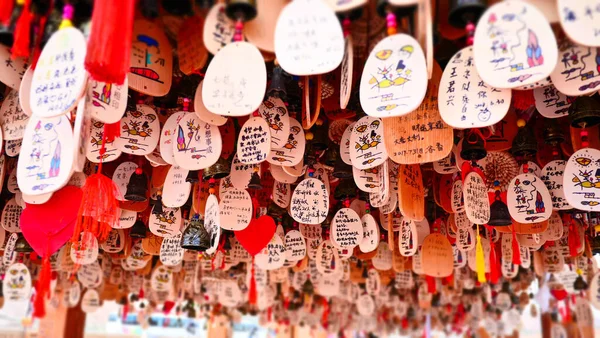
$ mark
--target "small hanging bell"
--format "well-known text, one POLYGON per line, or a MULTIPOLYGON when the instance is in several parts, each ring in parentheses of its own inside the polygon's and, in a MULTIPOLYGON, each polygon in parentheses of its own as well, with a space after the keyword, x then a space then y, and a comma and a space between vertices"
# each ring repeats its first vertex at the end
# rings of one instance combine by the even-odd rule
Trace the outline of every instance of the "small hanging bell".
POLYGON ((326 166, 333 167, 335 166, 336 162, 339 152, 339 145, 338 145, 333 142, 329 142, 327 149, 325 152, 323 156, 323 162, 326 166))
POLYGON ((584 291, 588 289, 588 285, 584 280, 581 275, 578 275, 573 285, 575 290, 578 291, 584 291))
POLYGON ((342 179, 352 178, 353 177, 352 166, 347 164, 342 160, 341 156, 338 152, 332 175, 334 177, 342 179))
POLYGON ((545 143, 554 146, 561 144, 565 141, 565 135, 563 132, 556 119, 545 119, 545 127, 543 131, 543 135, 545 143))
POLYGON ((464 28, 469 23, 476 24, 479 18, 483 13, 486 9, 486 0, 450 0, 450 7, 448 21, 451 25, 457 28, 464 28))
POLYGON ((596 125, 600 123, 600 104, 596 98, 597 97, 583 96, 578 96, 574 101, 569 108, 569 115, 571 126, 577 128, 588 128, 596 125))
POLYGON ((211 178, 218 179, 224 178, 230 174, 231 166, 231 161, 221 156, 214 164, 207 168, 203 172, 203 180, 207 180, 211 178))
POLYGON ((535 156, 537 152, 538 147, 536 138, 534 134, 533 128, 526 128, 526 123, 523 119, 519 119, 517 122, 519 129, 512 143, 511 153, 516 157, 521 157, 526 158, 535 156))
POLYGON ((142 220, 138 218, 132 227, 131 227, 129 235, 131 238, 142 239, 147 237, 147 228, 143 221, 142 220))
POLYGON ((346 179, 341 179, 334 192, 334 198, 339 201, 344 201, 342 200, 350 199, 355 197, 357 188, 353 180, 349 178, 344 178, 346 179))
POLYGON ((148 180, 147 176, 139 166, 131 176, 129 181, 127 185, 127 189, 124 198, 129 201, 141 202, 145 202, 147 199, 148 184, 148 180))
POLYGON ((500 198, 500 191, 496 189, 496 194, 494 202, 490 205, 490 218, 488 222, 488 226, 507 226, 512 224, 512 220, 507 206, 500 198))
POLYGON ((199 171, 195 170, 190 170, 187 175, 185 181, 189 183, 195 183, 199 182, 199 171))
POLYGON ((23 233, 18 233, 18 237, 16 242, 15 244, 14 251, 20 253, 28 253, 33 252, 33 249, 22 234, 23 233))
POLYGON ((463 160, 471 161, 475 161, 483 159, 487 156, 487 151, 485 148, 485 142, 480 133, 471 131, 463 138, 462 142, 462 146, 461 150, 460 155, 463 160))
POLYGON ((282 218, 282 216, 286 213, 287 213, 286 209, 282 208, 272 201, 268 206, 267 209, 267 215, 272 217, 274 219, 282 218))
POLYGON ((287 74, 285 72, 279 65, 273 68, 270 86, 267 92, 267 96, 281 99, 285 101, 287 95, 286 88, 285 84, 287 80, 286 78, 287 74))
POLYGON ((251 179, 248 185, 248 189, 257 190, 259 190, 263 188, 260 180, 260 176, 258 174, 259 167, 257 166, 252 174, 251 179))
POLYGON ((190 250, 201 252, 205 251, 211 247, 210 239, 210 234, 206 230, 203 224, 203 220, 200 219, 197 213, 189 223, 188 227, 184 231, 182 237, 181 243, 181 247, 185 249, 190 250))
POLYGON ((157 197, 152 209, 152 214, 157 215, 161 214, 163 213, 163 209, 162 198, 161 193, 159 193, 158 192, 157 197))
POLYGON ((236 21, 238 20, 249 21, 255 18, 257 14, 256 1, 254 0, 227 0, 226 2, 225 13, 231 20, 236 21))

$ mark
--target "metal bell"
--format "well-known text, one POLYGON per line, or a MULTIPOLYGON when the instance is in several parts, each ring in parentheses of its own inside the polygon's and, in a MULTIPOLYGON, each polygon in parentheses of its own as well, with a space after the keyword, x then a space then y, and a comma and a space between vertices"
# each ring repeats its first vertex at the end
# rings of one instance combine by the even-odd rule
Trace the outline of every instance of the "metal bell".
POLYGON ((495 201, 491 204, 490 209, 490 219, 488 223, 489 226, 507 226, 512 224, 512 220, 507 206, 500 198, 500 192, 498 189, 496 192, 495 201))
POLYGON ((278 98, 285 100, 287 95, 286 88, 285 84, 287 79, 286 78, 287 74, 285 72, 280 66, 273 67, 273 70, 270 85, 267 92, 267 96, 271 97, 278 98))
POLYGON ((323 154, 324 161, 323 161, 326 166, 333 167, 335 166, 336 162, 339 152, 339 146, 333 142, 329 142, 327 149, 324 155, 323 154))
POLYGON ((463 138, 462 142, 462 146, 461 150, 460 155, 462 159, 470 161, 474 161, 482 159, 487 156, 487 151, 484 146, 484 140, 478 132, 474 132, 470 131, 468 135, 463 138))
POLYGON ((580 274, 576 279, 574 283, 574 289, 577 291, 583 291, 588 289, 588 285, 584 280, 580 274))
POLYGON ((267 215, 272 217, 274 219, 282 218, 282 216, 286 213, 287 213, 286 209, 282 208, 272 201, 268 206, 267 211, 267 215))
POLYGON ((20 253, 28 253, 33 252, 33 249, 22 234, 23 233, 18 233, 18 237, 16 242, 15 243, 14 251, 20 253))
POLYGON ((487 1, 483 0, 450 0, 450 9, 449 13, 448 22, 453 26, 457 28, 464 28, 470 22, 476 24, 478 20, 483 13, 486 9, 487 1))
POLYGON ((248 189, 257 190, 259 190, 263 188, 263 187, 260 180, 260 176, 259 176, 257 171, 254 171, 252 174, 251 179, 248 185, 248 189))
POLYGON ((537 153, 538 147, 537 140, 534 134, 533 128, 529 128, 525 127, 525 123, 522 120, 518 121, 519 129, 512 143, 511 153, 516 157, 533 157, 537 153))
POLYGON ((341 201, 350 198, 354 198, 356 195, 356 190, 357 188, 352 179, 348 178, 343 178, 345 179, 341 179, 334 192, 334 198, 339 201, 341 201))
POLYGON ((353 177, 352 166, 347 164, 343 161, 339 152, 338 152, 332 175, 334 177, 342 179, 348 179, 353 177))
POLYGON ((147 237, 146 232, 147 232, 146 227, 146 226, 142 220, 138 218, 134 224, 131 228, 129 235, 132 238, 142 239, 147 237))
POLYGON ((254 0, 227 0, 225 10, 226 15, 232 20, 236 21, 238 20, 249 21, 255 18, 257 14, 256 1, 254 0))
POLYGON ((230 174, 231 166, 231 161, 221 156, 214 164, 207 168, 203 172, 203 180, 207 180, 211 178, 218 179, 224 178, 230 174))
POLYGON ((189 223, 188 227, 184 231, 182 237, 181 243, 181 247, 188 250, 198 251, 201 252, 205 251, 211 247, 210 240, 210 234, 206 230, 202 221, 197 213, 189 223))
POLYGON ((569 117, 571 122, 571 126, 578 128, 587 128, 596 125, 600 123, 600 104, 595 97, 585 96, 578 96, 574 101, 569 108, 569 117))
POLYGON ((141 202, 145 202, 147 200, 148 182, 148 178, 146 174, 139 168, 131 175, 124 198, 129 201, 141 202))
POLYGON ((195 170, 190 170, 187 175, 185 181, 189 183, 195 183, 199 182, 199 171, 195 170))
POLYGON ((552 145, 554 146, 563 143, 565 140, 565 135, 563 131, 556 120, 557 119, 545 119, 545 127, 543 131, 543 136, 546 144, 552 145))
POLYGON ((162 198, 160 194, 158 194, 155 202, 154 203, 152 210, 152 214, 158 215, 162 213, 163 213, 163 209, 162 198))

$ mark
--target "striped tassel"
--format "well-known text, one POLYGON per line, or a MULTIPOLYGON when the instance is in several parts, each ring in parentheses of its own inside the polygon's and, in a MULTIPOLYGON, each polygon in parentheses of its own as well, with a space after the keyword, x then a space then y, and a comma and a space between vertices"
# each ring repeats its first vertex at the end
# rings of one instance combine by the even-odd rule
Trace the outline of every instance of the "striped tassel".
POLYGON ((476 266, 477 276, 479 283, 484 283, 486 282, 485 271, 485 261, 483 249, 481 242, 481 237, 479 233, 479 225, 477 225, 477 234, 476 241, 477 239, 476 248, 476 266))

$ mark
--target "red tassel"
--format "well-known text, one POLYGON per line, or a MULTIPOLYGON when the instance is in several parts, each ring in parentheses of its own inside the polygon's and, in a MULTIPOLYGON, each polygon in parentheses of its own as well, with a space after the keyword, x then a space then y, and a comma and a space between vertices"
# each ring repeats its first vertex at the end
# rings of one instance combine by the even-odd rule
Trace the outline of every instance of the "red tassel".
POLYGON ((175 305, 175 302, 171 301, 165 301, 164 305, 163 306, 163 313, 166 315, 168 315, 175 305))
POLYGON ((119 84, 123 84, 130 67, 130 57, 131 49, 135 0, 105 0, 95 2, 92 17, 92 27, 90 37, 88 41, 88 46, 85 63, 85 67, 92 78, 98 81, 119 84))
POLYGON ((125 322, 128 314, 129 312, 129 303, 126 299, 126 302, 123 307, 122 315, 122 319, 124 323, 125 322))
POLYGON ((13 46, 11 51, 13 59, 19 57, 29 58, 30 54, 31 42, 31 31, 34 15, 30 10, 32 0, 26 0, 24 5, 20 16, 17 21, 15 28, 14 35, 14 41, 13 46))
POLYGON ((248 298, 249 296, 249 303, 254 305, 257 301, 257 290, 255 276, 254 258, 253 256, 251 271, 251 276, 250 280, 249 293, 248 298))
POLYGON ((527 110, 530 107, 535 104, 535 99, 533 95, 533 90, 512 90, 512 106, 521 111, 527 110))
POLYGON ((116 122, 116 123, 109 124, 105 124, 104 126, 103 133, 103 142, 109 142, 107 143, 113 142, 116 138, 120 137, 120 122, 116 122))
POLYGON ((33 318, 42 318, 46 316, 45 307, 45 300, 49 294, 51 277, 52 275, 50 262, 49 255, 45 255, 43 259, 42 268, 37 282, 36 289, 36 293, 33 306, 34 307, 33 314, 33 318))
POLYGON ((143 286, 142 289, 141 287, 138 295, 140 299, 143 299, 144 297, 144 291, 143 286))
POLYGON ((498 265, 497 257, 495 247, 496 246, 492 243, 491 242, 490 249, 491 247, 489 259, 490 263, 490 269, 489 282, 492 284, 497 284, 499 280, 500 276, 498 265))
POLYGON ((327 328, 328 324, 328 319, 330 312, 330 307, 328 302, 327 299, 323 298, 322 299, 322 303, 324 310, 321 319, 321 323, 323 326, 323 327, 327 328))
POLYGON ((426 275, 426 284, 427 282, 428 293, 432 294, 436 293, 436 281, 434 277, 426 275))
POLYGON ((512 263, 516 265, 521 265, 521 261, 519 245, 517 239, 515 230, 513 224, 512 229, 512 263))
POLYGON ((13 0, 2 0, 4 1, 0 1, 0 23, 4 25, 8 25, 11 18, 14 7, 15 1, 13 0))

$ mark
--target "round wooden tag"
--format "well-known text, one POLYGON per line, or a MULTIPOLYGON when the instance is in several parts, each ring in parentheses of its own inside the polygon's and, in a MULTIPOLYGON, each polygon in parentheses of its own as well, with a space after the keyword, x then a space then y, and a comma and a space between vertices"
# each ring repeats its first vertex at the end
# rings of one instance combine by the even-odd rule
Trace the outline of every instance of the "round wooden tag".
POLYGON ((278 18, 275 33, 274 48, 277 59, 281 67, 290 74, 301 76, 322 74, 330 72, 338 67, 342 61, 344 54, 344 38, 340 23, 332 9, 320 0, 302 0, 291 2, 282 10, 278 18))
POLYGON ((109 233, 108 237, 105 242, 101 244, 101 247, 104 252, 113 253, 117 253, 123 250, 125 243, 125 235, 123 230, 119 229, 112 229, 109 233))
POLYGON ((195 15, 187 18, 182 24, 177 35, 177 47, 179 68, 185 75, 190 75, 195 71, 202 69, 206 63, 208 58, 208 52, 203 41, 203 33, 205 22, 202 16, 195 15))
POLYGON ((33 114, 31 109, 30 100, 31 86, 33 78, 33 69, 29 66, 24 74, 19 88, 17 88, 18 91, 20 107, 26 115, 31 116, 33 114))
POLYGON ((368 116, 365 116, 354 124, 350 137, 350 154, 352 165, 358 169, 366 169, 373 168, 381 164, 388 159, 388 154, 385 147, 382 122, 380 119, 368 116))
POLYGON ((125 201, 124 196, 126 193, 128 183, 131 176, 138 166, 135 162, 122 162, 115 170, 113 174, 112 179, 119 189, 120 194, 116 196, 116 199, 120 201, 125 201))
POLYGON ((508 111, 511 100, 511 89, 496 89, 483 82, 479 76, 473 62, 473 46, 468 46, 458 52, 452 57, 443 73, 439 87, 438 105, 441 116, 447 124, 457 129, 476 128, 491 126, 501 121, 508 111))
POLYGON ((194 98, 194 113, 203 121, 207 123, 212 125, 221 126, 226 124, 229 118, 210 112, 206 107, 202 99, 202 93, 204 81, 202 80, 199 84, 196 90, 194 98))
POLYGON ((398 183, 399 190, 398 193, 399 208, 405 218, 412 220, 419 221, 425 217, 424 211, 425 207, 424 196, 425 196, 420 166, 415 164, 416 165, 401 165, 398 183))
POLYGON ((275 180, 273 187, 272 194, 272 201, 280 207, 285 209, 289 206, 291 197, 291 188, 290 184, 286 183, 282 183, 275 180))
POLYGON ((175 208, 183 206, 188 200, 191 190, 192 183, 186 182, 186 178, 189 172, 188 170, 184 169, 177 165, 170 166, 170 168, 165 179, 162 194, 162 202, 165 207, 175 208))
POLYGON ((352 165, 352 158, 350 154, 350 148, 351 144, 350 140, 355 122, 353 122, 349 125, 348 125, 343 134, 341 138, 340 145, 340 157, 342 158, 343 162, 349 165, 352 165))
POLYGON ((81 310, 85 313, 93 313, 97 311, 101 306, 101 302, 100 297, 97 290, 93 289, 87 289, 83 296, 81 300, 81 310))
POLYGON ((255 257, 255 264, 262 269, 267 270, 273 270, 281 268, 285 262, 285 247, 282 238, 278 234, 274 234, 272 238, 268 244, 255 257))
POLYGON ((16 233, 12 233, 9 237, 4 247, 4 253, 3 251, 2 261, 3 265, 8 266, 16 262, 17 254, 17 252, 15 252, 15 247, 17 240, 20 236, 16 233))
POLYGON ((316 269, 321 275, 326 276, 331 276, 335 275, 340 272, 341 264, 340 258, 338 252, 336 248, 329 240, 325 240, 320 243, 316 251, 316 269))
MULTIPOLYGON (((288 136, 283 145, 277 148, 272 148, 267 158, 268 163, 284 166, 292 166, 301 162, 303 158, 306 144, 304 131, 297 119, 289 118, 290 127, 288 136)), ((273 133, 271 133, 271 138, 273 146, 273 133)))
POLYGON ((548 76, 554 69, 558 59, 558 51, 555 37, 551 28, 543 14, 534 6, 526 2, 510 0, 497 3, 487 9, 478 22, 474 37, 474 62, 481 79, 490 86, 497 88, 516 88, 529 85, 534 85, 548 76))
POLYGON ((214 164, 220 158, 222 147, 222 142, 220 133, 218 127, 204 122, 197 117, 194 113, 187 113, 179 122, 176 133, 172 136, 173 138, 172 144, 174 157, 176 163, 183 168, 190 170, 199 170, 207 168, 214 164))
POLYGON ((167 95, 171 87, 172 81, 173 57, 172 52, 172 48, 167 37, 162 28, 153 22, 143 19, 138 19, 134 21, 133 28, 131 53, 130 62, 130 70, 128 74, 128 84, 130 88, 147 95, 159 97, 167 95))
POLYGON ((296 262, 303 259, 306 255, 307 250, 305 241, 300 231, 296 230, 292 230, 285 234, 285 257, 287 261, 296 262))
POLYGON ((367 253, 371 252, 377 248, 379 244, 380 238, 380 234, 379 227, 374 217, 370 213, 364 215, 361 219, 363 230, 363 239, 360 241, 359 246, 361 252, 367 253))
POLYGON ((551 75, 552 83, 558 91, 566 95, 579 96, 597 92, 599 89, 600 82, 597 78, 600 74, 596 60, 597 54, 596 48, 582 46, 571 43, 568 40, 561 44, 559 54, 563 57, 557 64, 551 75))
POLYGON ((246 164, 255 164, 260 163, 266 160, 268 155, 271 150, 271 137, 269 125, 262 117, 252 117, 246 121, 242 127, 238 137, 237 146, 237 153, 239 161, 246 164))
POLYGON ((180 228, 182 223, 181 214, 181 209, 177 208, 172 208, 164 207, 162 213, 158 214, 151 213, 150 217, 148 222, 150 231, 156 236, 163 237, 172 237, 176 235, 180 232, 180 228))
POLYGON ((127 111, 120 121, 121 131, 121 137, 114 139, 114 145, 120 150, 125 153, 135 155, 145 155, 149 154, 155 149, 158 144, 160 132, 160 124, 157 113, 149 106, 142 104, 138 104, 135 111, 127 111))
POLYGON ((572 209, 572 206, 567 202, 563 188, 563 177, 567 161, 561 160, 556 160, 550 162, 541 170, 540 177, 548 189, 552 200, 552 205, 554 210, 563 210, 572 209))
POLYGON ((100 155, 99 151, 100 151, 103 141, 104 123, 92 119, 89 127, 90 129, 88 136, 86 150, 86 158, 91 162, 98 163, 102 160, 104 163, 116 160, 123 152, 115 146, 115 142, 105 142, 105 151, 104 155, 100 155))
POLYGON ((384 161, 381 165, 377 167, 378 171, 377 172, 378 177, 377 180, 379 183, 377 189, 371 193, 370 192, 369 199, 370 203, 373 207, 380 208, 388 204, 391 195, 397 195, 397 192, 393 192, 393 194, 390 191, 390 181, 388 167, 388 161, 384 161))
POLYGON ((268 97, 262 103, 259 107, 258 110, 260 114, 268 123, 271 139, 271 148, 281 148, 285 146, 288 140, 286 138, 290 132, 290 120, 287 109, 284 102, 280 98, 268 97))
POLYGON ((522 223, 537 223, 548 219, 552 212, 552 200, 547 188, 541 179, 532 174, 520 174, 511 180, 507 192, 507 204, 511 217, 516 221, 522 223))
MULTIPOLYGON (((0 110, 0 123, 2 126, 2 136, 4 140, 17 140, 23 138, 26 127, 30 117, 22 110, 19 98, 19 92, 15 90, 10 90, 2 103, 0 110)), ((2 49, 1 45, 0 49, 2 49)))
POLYGON ((205 251, 209 254, 212 254, 217 250, 219 243, 221 233, 220 214, 220 205, 215 195, 211 194, 208 198, 206 204, 204 212, 204 226, 206 230, 210 236, 211 247, 205 251))
POLYGON ((74 151, 73 132, 68 119, 65 115, 46 119, 31 117, 25 131, 21 150, 26 156, 21 158, 17 165, 17 177, 19 184, 19 189, 24 193, 30 195, 39 195, 55 191, 66 185, 71 175, 74 159, 74 151))
POLYGON ((266 89, 267 76, 265 63, 258 49, 252 44, 245 42, 232 42, 219 51, 212 60, 207 69, 202 90, 203 103, 210 112, 225 116, 242 116, 249 115, 257 109, 263 100, 266 89))
POLYGON ((568 110, 575 98, 561 93, 554 85, 547 86, 533 89, 536 109, 540 114, 546 118, 559 118, 568 115, 568 110))
POLYGON ((276 23, 279 16, 283 8, 287 5, 288 1, 286 0, 259 0, 256 2, 257 12, 257 16, 245 24, 244 29, 244 33, 249 42, 253 44, 263 51, 271 52, 271 53, 275 52, 274 42, 276 23))
POLYGON ((11 53, 11 48, 7 46, 0 45, 0 59, 5 60, 5 66, 1 75, 0 76, 0 81, 6 85, 14 90, 19 91, 21 86, 22 80, 27 69, 28 64, 26 59, 20 57, 16 58, 12 58, 11 53))
POLYGON ((127 101, 128 97, 127 93, 128 85, 127 78, 125 78, 125 82, 121 85, 100 82, 90 79, 87 88, 87 95, 85 107, 87 112, 95 119, 102 122, 111 124, 117 122, 122 118, 127 106, 127 101))
MULTIPOLYGON (((231 167, 230 177, 230 181, 233 187, 240 189, 247 189, 249 183, 255 168, 260 166, 260 164, 249 164, 241 163, 238 159, 238 155, 236 154, 233 159, 231 167)), ((296 178, 292 181, 295 182, 296 178)), ((272 172, 276 171, 272 169, 272 172)), ((258 171, 260 177, 260 171, 258 171)))
POLYGON ((296 187, 292 195, 290 210, 290 213, 293 219, 300 223, 311 224, 321 224, 327 216, 329 208, 329 194, 324 184, 320 180, 313 178, 306 178, 296 187))
POLYGON ((334 246, 343 249, 352 249, 363 241, 363 229, 360 217, 358 215, 355 211, 349 208, 341 208, 335 214, 331 222, 331 239, 334 246))
POLYGON ((6 270, 5 277, 3 281, 3 296, 5 301, 18 302, 29 301, 32 286, 30 273, 26 265, 22 263, 16 263, 9 266, 6 270))
POLYGON ((600 210, 600 194, 594 191, 600 184, 596 175, 600 169, 600 150, 589 148, 584 148, 574 153, 569 159, 564 170, 563 183, 563 188, 566 200, 573 207, 577 209, 589 211, 596 211, 600 210))
POLYGON ((166 266, 175 266, 181 263, 183 259, 184 250, 181 246, 182 233, 180 233, 170 238, 165 238, 162 242, 160 250, 160 262, 166 266))
POLYGON ((342 61, 341 69, 340 86, 340 108, 345 110, 349 101, 353 85, 354 53, 353 43, 352 36, 348 35, 345 39, 345 50, 344 57, 342 61))
POLYGON ((233 188, 223 194, 223 196, 220 202, 217 201, 219 207, 220 227, 226 230, 238 231, 246 228, 252 219, 253 213, 252 201, 248 191, 233 188))
POLYGON ((363 109, 368 115, 375 117, 389 117, 405 115, 415 110, 422 102, 426 94, 428 78, 425 57, 420 45, 415 39, 406 34, 396 34, 387 37, 379 42, 372 50, 364 66, 360 84, 360 102, 363 109))
POLYGON ((582 45, 596 47, 600 47, 600 38, 597 33, 600 26, 595 20, 595 15, 592 13, 597 13, 597 1, 593 0, 584 0, 575 2, 564 0, 557 0, 558 9, 560 22, 564 31, 571 40, 582 45))
POLYGON ((160 134, 159 147, 161 156, 164 161, 171 165, 175 164, 173 143, 175 139, 173 135, 177 135, 179 124, 184 117, 188 113, 184 112, 177 112, 169 116, 169 117, 164 124, 160 134))
POLYGON ((482 177, 476 172, 470 172, 465 178, 463 185, 463 189, 464 209, 467 217, 473 224, 487 224, 490 218, 490 203, 488 195, 488 190, 482 177))
POLYGON ((399 246, 400 254, 406 257, 413 256, 417 252, 418 246, 418 234, 415 222, 407 219, 403 219, 400 229, 400 237, 399 246))
POLYGON ((230 20, 225 13, 225 3, 215 3, 211 8, 206 17, 203 32, 203 39, 204 45, 209 52, 215 55, 219 52, 219 50, 232 41, 235 31, 235 23, 230 20))
POLYGON ((453 253, 451 244, 444 235, 438 233, 434 233, 425 237, 422 247, 422 264, 425 274, 429 276, 440 277, 447 277, 451 275, 453 271, 453 253))
POLYGON ((39 57, 33 76, 30 92, 30 104, 33 115, 40 117, 55 117, 68 112, 75 106, 85 90, 87 82, 87 73, 84 67, 84 62, 87 48, 85 39, 81 31, 71 26, 57 31, 53 34, 45 45, 39 57))

